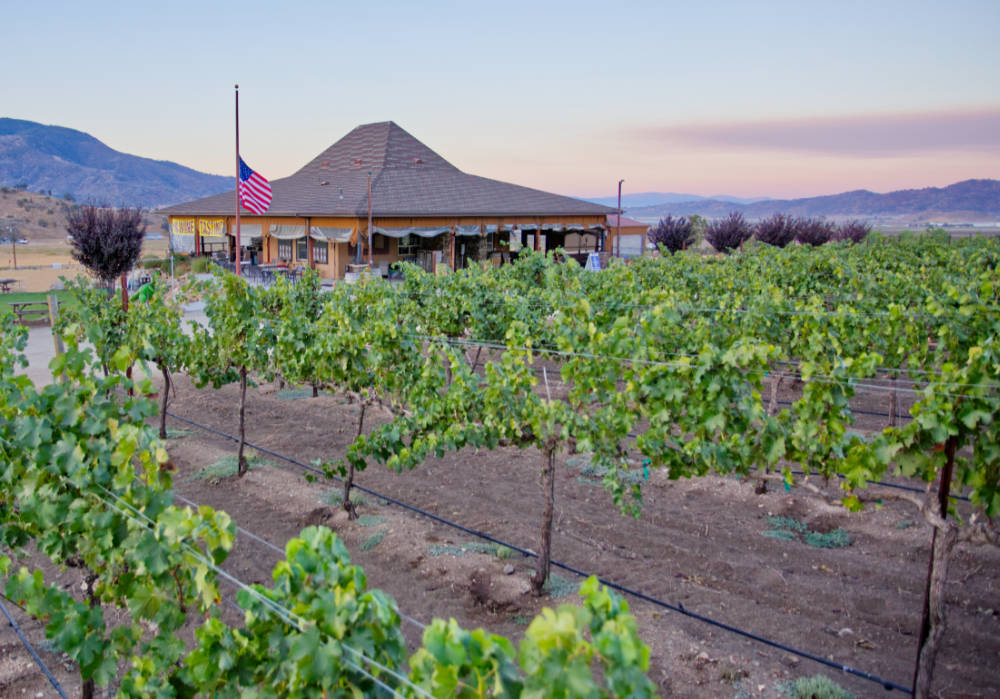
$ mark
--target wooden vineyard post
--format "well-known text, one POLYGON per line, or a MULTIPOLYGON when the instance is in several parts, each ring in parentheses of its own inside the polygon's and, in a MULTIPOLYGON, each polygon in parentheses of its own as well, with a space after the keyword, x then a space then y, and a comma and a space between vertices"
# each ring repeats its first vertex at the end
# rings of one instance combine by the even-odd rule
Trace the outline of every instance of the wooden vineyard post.
POLYGON ((54 294, 48 294, 47 298, 50 324, 54 345, 54 349, 57 356, 65 353, 65 348, 61 337, 56 329, 59 313, 59 304, 58 297, 54 294))

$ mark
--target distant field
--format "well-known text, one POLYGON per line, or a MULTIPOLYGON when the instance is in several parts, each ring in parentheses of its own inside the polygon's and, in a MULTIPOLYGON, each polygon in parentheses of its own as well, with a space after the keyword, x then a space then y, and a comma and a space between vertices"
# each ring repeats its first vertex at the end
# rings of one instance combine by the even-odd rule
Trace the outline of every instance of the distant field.
MULTIPOLYGON (((16 290, 22 292, 45 292, 59 282, 61 275, 71 279, 86 272, 71 257, 66 231, 67 215, 75 203, 42 194, 4 187, 0 189, 0 232, 6 237, 9 228, 20 238, 28 239, 27 245, 0 244, 0 278, 17 279, 16 290)), ((147 240, 142 252, 142 257, 165 257, 168 245, 166 238, 166 217, 147 213, 144 216, 148 234, 165 236, 161 239, 147 240)))
MULTIPOLYGON (((942 228, 953 237, 963 237, 986 236, 994 237, 1000 235, 1000 226, 965 226, 957 225, 942 228)), ((878 226, 874 229, 888 235, 896 235, 908 230, 915 232, 919 232, 925 229, 920 227, 892 226, 878 226)))
MULTIPOLYGON (((18 279, 15 290, 26 292, 46 292, 63 277, 71 279, 79 275, 86 275, 86 270, 71 258, 69 243, 49 240, 42 243, 29 242, 29 244, 16 246, 17 270, 14 269, 14 255, 9 244, 0 246, 0 278, 18 279)), ((167 239, 146 241, 140 257, 167 257, 167 239)))

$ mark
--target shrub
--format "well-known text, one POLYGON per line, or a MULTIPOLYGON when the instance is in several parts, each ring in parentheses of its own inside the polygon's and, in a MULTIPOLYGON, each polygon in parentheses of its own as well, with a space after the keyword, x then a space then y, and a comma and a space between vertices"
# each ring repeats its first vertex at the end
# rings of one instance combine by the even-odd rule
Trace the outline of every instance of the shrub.
POLYGON ((144 258, 140 263, 143 268, 151 270, 158 270, 168 275, 170 271, 170 258, 149 258, 144 258))
POLYGON ((796 222, 794 218, 780 213, 776 213, 769 218, 759 221, 754 228, 754 236, 762 243, 781 248, 785 247, 795 239, 796 231, 796 222))
POLYGON ((208 272, 209 266, 209 259, 205 257, 197 257, 192 260, 191 269, 193 273, 200 274, 208 272))
POLYGON ((719 252, 723 252, 737 248, 751 236, 751 229, 741 213, 733 211, 724 219, 713 221, 706 226, 705 235, 706 240, 719 252))
POLYGON ((837 232, 836 240, 849 240, 856 244, 864 240, 872 230, 872 226, 865 222, 858 220, 853 220, 842 223, 837 232))
POLYGON ((836 228, 834 224, 821 218, 802 218, 797 220, 796 225, 796 240, 801 243, 813 246, 819 246, 835 238, 836 228))
POLYGON ((662 218, 647 234, 649 240, 658 248, 662 246, 672 253, 686 248, 693 241, 695 236, 694 227, 691 221, 684 217, 674 218, 668 214, 667 218, 662 218))

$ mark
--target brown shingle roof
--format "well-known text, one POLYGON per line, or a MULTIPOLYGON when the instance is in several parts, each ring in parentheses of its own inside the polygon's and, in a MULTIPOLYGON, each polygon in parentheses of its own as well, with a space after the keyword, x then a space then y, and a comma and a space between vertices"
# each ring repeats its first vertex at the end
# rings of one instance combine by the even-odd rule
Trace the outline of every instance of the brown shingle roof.
MULTIPOLYGON (((540 216, 602 215, 615 210, 608 207, 534 189, 464 173, 392 121, 359 126, 318 155, 291 176, 271 182, 273 197, 267 216, 367 216, 367 175, 372 174, 372 209, 375 216, 540 216)), ((230 192, 161 209, 159 213, 174 215, 228 215, 233 213, 234 193, 230 192)))
MULTIPOLYGON (((621 219, 621 227, 643 227, 650 228, 650 225, 639 221, 622 216, 621 219)), ((618 214, 607 214, 607 223, 609 227, 613 228, 618 225, 618 214)))

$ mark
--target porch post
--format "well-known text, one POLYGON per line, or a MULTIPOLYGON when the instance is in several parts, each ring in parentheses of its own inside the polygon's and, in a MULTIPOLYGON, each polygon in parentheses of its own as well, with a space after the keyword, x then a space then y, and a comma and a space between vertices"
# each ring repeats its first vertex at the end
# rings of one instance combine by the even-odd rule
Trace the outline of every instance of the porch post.
POLYGON ((311 236, 311 217, 305 217, 305 228, 307 240, 307 251, 308 265, 310 269, 315 269, 315 266, 313 252, 313 248, 314 242, 311 236))

